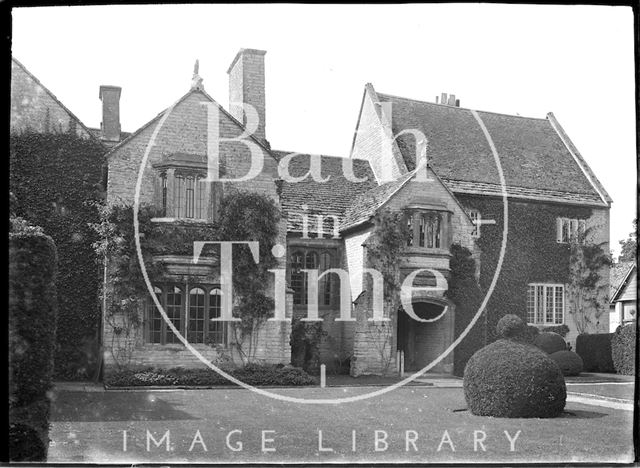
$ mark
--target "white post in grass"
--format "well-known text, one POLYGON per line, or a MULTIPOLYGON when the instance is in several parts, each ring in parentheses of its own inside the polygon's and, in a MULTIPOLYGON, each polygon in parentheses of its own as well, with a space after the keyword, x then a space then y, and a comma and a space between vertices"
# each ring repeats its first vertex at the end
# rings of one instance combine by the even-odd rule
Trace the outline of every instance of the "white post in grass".
POLYGON ((405 363, 404 354, 404 350, 401 350, 400 353, 400 377, 403 378, 404 378, 404 369, 405 363))
POLYGON ((326 368, 325 364, 321 364, 320 367, 320 384, 321 388, 325 388, 326 384, 326 368))

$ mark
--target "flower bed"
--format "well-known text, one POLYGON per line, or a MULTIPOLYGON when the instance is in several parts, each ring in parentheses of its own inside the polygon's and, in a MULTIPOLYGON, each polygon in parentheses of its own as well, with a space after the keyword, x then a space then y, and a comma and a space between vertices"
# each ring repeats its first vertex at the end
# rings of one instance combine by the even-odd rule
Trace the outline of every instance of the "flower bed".
MULTIPOLYGON (((179 368, 163 369, 148 368, 135 370, 120 370, 109 373, 105 378, 104 383, 109 386, 118 387, 145 386, 222 386, 227 385, 232 386, 236 384, 210 369, 191 369, 179 368)), ((244 367, 225 371, 230 375, 247 384, 257 386, 296 386, 315 385, 317 380, 301 369, 289 366, 267 365, 259 365, 251 364, 244 367)))

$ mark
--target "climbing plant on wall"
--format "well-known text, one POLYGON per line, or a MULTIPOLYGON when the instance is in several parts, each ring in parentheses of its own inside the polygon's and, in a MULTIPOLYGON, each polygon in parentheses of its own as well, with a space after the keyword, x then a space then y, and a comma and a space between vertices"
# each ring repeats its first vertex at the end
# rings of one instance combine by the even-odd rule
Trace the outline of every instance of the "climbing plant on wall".
POLYGON ((259 245, 259 263, 255 262, 248 246, 238 246, 233 251, 233 291, 236 316, 240 318, 240 322, 232 322, 236 348, 244 364, 255 359, 256 346, 260 330, 274 309, 274 300, 266 294, 266 288, 272 281, 272 275, 268 270, 277 266, 277 260, 272 254, 272 249, 276 242, 278 234, 278 226, 281 216, 280 210, 272 198, 256 193, 244 191, 233 191, 223 199, 219 216, 219 239, 225 241, 257 241, 259 245))
POLYGON ((60 379, 78 379, 91 377, 95 372, 99 354, 98 346, 100 311, 98 293, 102 278, 102 273, 96 261, 96 256, 91 246, 97 237, 88 224, 98 222, 98 213, 94 205, 86 202, 101 199, 102 157, 106 150, 97 140, 80 138, 72 133, 42 134, 31 132, 10 135, 10 171, 9 176, 10 190, 15 197, 12 207, 16 215, 42 228, 55 242, 59 256, 57 285, 59 306, 55 358, 55 378, 60 379))
MULTIPOLYGON (((527 321, 526 310, 527 284, 532 283, 553 283, 568 284, 570 276, 569 266, 570 252, 570 244, 556 242, 556 218, 588 219, 593 211, 586 207, 549 204, 509 200, 509 218, 507 243, 503 262, 496 285, 487 306, 487 337, 489 342, 496 339, 495 329, 498 319, 507 314, 515 314, 527 321)), ((482 225, 480 237, 477 242, 482 252, 480 259, 480 285, 484 295, 488 290, 497 267, 502 242, 503 222, 503 204, 501 198, 477 197, 458 195, 459 199, 464 206, 478 210, 484 219, 495 220, 495 225, 482 225)))
MULTIPOLYGON (((116 205, 110 206, 101 204, 97 206, 100 216, 100 222, 91 225, 99 237, 93 245, 97 257, 101 262, 105 276, 102 284, 100 297, 103 302, 105 326, 110 328, 110 339, 108 343, 103 343, 118 367, 125 368, 130 364, 142 322, 142 313, 143 305, 148 293, 136 251, 132 205, 116 205)), ((163 243, 154 232, 154 226, 151 219, 158 214, 156 208, 149 206, 141 206, 138 217, 141 246, 146 270, 151 280, 161 276, 163 270, 161 265, 151 261, 154 251, 162 248, 163 243)), ((169 242, 170 236, 165 240, 169 242)))
POLYGON ((578 334, 595 332, 594 326, 598 325, 603 314, 608 312, 608 282, 602 280, 603 269, 611 264, 610 255, 606 254, 601 244, 596 244, 590 241, 591 227, 570 242, 569 279, 567 286, 567 292, 568 312, 572 315, 578 334))
MULTIPOLYGON (((454 336, 456 340, 468 326, 479 309, 482 299, 482 294, 476 278, 476 264, 469 250, 457 244, 451 245, 450 273, 448 284, 448 289, 445 294, 455 305, 455 327, 454 336)), ((454 354, 454 374, 461 376, 468 359, 486 343, 485 314, 483 314, 455 349, 454 354)))
MULTIPOLYGON (((374 226, 371 235, 366 243, 366 249, 369 268, 376 270, 382 274, 383 280, 384 315, 391 321, 373 321, 368 323, 367 332, 372 337, 378 352, 383 373, 387 372, 393 357, 393 332, 394 324, 400 304, 400 293, 401 285, 399 265, 399 257, 406 247, 409 236, 404 212, 384 210, 377 213, 373 219, 374 226)), ((372 286, 366 289, 372 292, 372 286)))
MULTIPOLYGON (((271 198, 257 194, 236 191, 230 193, 222 200, 219 221, 215 223, 156 223, 151 220, 160 214, 156 206, 140 205, 138 216, 141 250, 147 272, 152 282, 161 280, 167 271, 161 262, 154 262, 153 257, 160 255, 193 255, 194 241, 258 241, 260 248, 260 262, 256 264, 247 246, 235 246, 233 252, 233 314, 242 320, 232 324, 238 353, 244 363, 250 362, 255 356, 257 336, 261 327, 273 311, 274 301, 265 292, 270 280, 269 269, 274 267, 277 261, 270 253, 278 233, 279 211, 271 198)), ((143 306, 149 293, 141 271, 136 249, 133 219, 133 207, 129 205, 99 206, 101 221, 92 225, 100 239, 94 243, 94 249, 100 259, 106 259, 107 275, 102 297, 105 302, 105 323, 113 331, 110 345, 112 356, 119 367, 129 367, 141 330, 143 306)), ((210 246, 202 250, 202 256, 215 255, 215 249, 210 246)))

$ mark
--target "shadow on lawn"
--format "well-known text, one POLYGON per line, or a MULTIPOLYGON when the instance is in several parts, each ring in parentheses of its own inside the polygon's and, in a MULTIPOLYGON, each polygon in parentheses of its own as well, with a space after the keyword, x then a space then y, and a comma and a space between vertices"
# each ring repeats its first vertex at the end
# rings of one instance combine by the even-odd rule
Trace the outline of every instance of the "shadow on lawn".
MULTIPOLYGON (((585 419, 600 418, 608 415, 609 414, 594 411, 574 410, 570 411, 564 410, 557 418, 570 418, 585 419)), ((473 414, 466 408, 460 408, 451 410, 451 411, 455 413, 466 413, 470 415, 473 414)), ((509 418, 500 418, 503 419, 511 419, 509 418)), ((522 419, 520 418, 512 418, 515 419, 522 419)), ((482 415, 477 417, 483 417, 482 415)))
POLYGON ((595 412, 596 411, 574 410, 569 411, 565 410, 558 418, 571 418, 584 419, 601 418, 608 415, 607 413, 595 412))
POLYGON ((195 420, 200 419, 189 413, 177 409, 177 404, 170 403, 156 395, 149 392, 103 393, 66 392, 58 394, 52 404, 50 421, 70 422, 68 421, 87 422, 129 421, 188 420, 195 420))

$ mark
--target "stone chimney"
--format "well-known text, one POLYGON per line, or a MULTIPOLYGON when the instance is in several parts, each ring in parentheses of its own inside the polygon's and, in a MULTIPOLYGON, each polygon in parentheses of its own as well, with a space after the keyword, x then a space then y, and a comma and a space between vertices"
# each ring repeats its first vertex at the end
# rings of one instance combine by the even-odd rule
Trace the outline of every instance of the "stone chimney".
POLYGON ((247 120, 240 103, 248 104, 254 107, 257 112, 259 120, 254 136, 261 141, 266 140, 266 114, 264 57, 266 51, 251 49, 240 49, 228 69, 229 81, 229 108, 231 115, 246 126, 247 120))
POLYGON ((114 142, 119 142, 121 132, 120 119, 119 104, 121 92, 121 87, 115 86, 104 85, 100 86, 99 97, 102 101, 102 108, 101 139, 114 142))
POLYGON ((436 104, 440 103, 441 104, 456 107, 460 107, 460 100, 456 98, 454 94, 441 93, 440 100, 439 100, 437 95, 436 97, 436 104))

